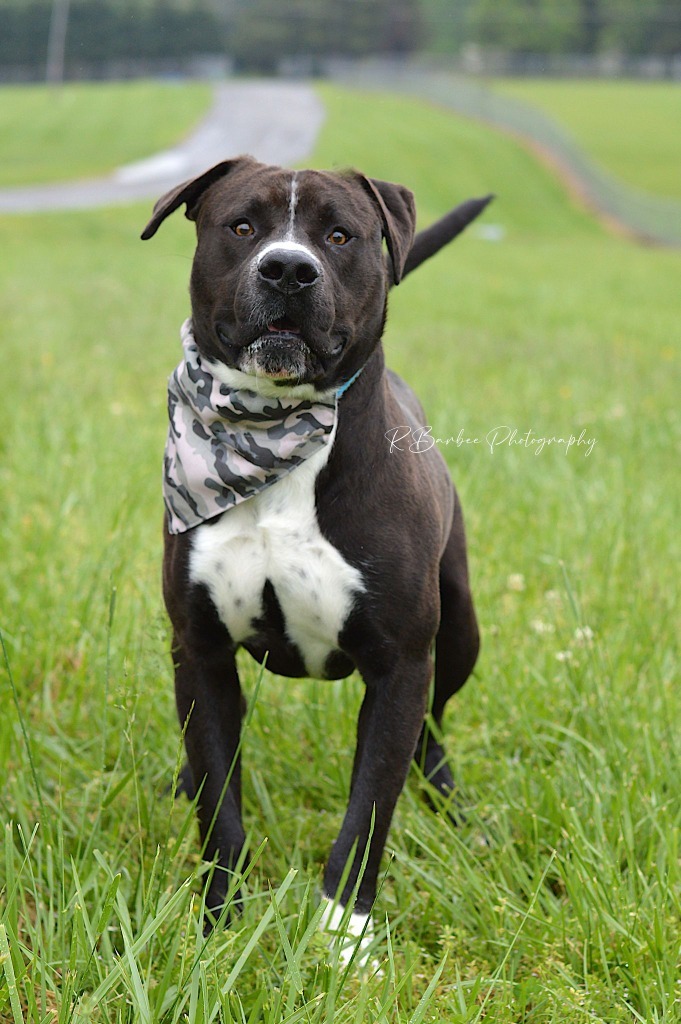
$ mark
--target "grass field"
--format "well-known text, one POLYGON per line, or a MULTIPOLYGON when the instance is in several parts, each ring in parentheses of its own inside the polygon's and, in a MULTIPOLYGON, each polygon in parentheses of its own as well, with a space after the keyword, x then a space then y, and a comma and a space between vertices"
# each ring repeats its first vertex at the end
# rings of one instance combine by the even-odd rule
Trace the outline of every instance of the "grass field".
POLYGON ((68 84, 52 91, 40 86, 3 87, 0 109, 0 187, 80 178, 107 172, 118 166, 139 159, 178 142, 210 105, 211 89, 205 84, 156 83, 143 81, 120 84, 103 83, 96 85, 68 84))
POLYGON ((609 81, 544 79, 514 79, 492 81, 493 88, 537 106, 568 130, 580 145, 607 170, 625 183, 656 195, 681 198, 681 90, 676 83, 664 82, 609 81))
POLYGON ((464 197, 492 190, 499 196, 486 217, 497 243, 475 228, 393 292, 386 345, 390 362, 417 387, 437 435, 472 441, 445 449, 467 514, 472 577, 483 634, 483 658, 446 717, 447 746, 470 813, 458 831, 426 807, 415 771, 398 805, 375 916, 381 977, 343 971, 313 927, 323 864, 344 810, 361 682, 292 682, 242 664, 246 690, 257 697, 245 734, 245 814, 250 840, 246 906, 236 928, 202 941, 198 849, 192 810, 166 791, 181 757, 160 591, 160 456, 165 434, 165 378, 180 357, 178 328, 185 315, 193 228, 178 215, 148 244, 137 241, 149 208, 0 219, 3 375, 0 618, 9 669, 0 676, 0 797, 6 842, 0 864, 0 1022, 347 1024, 492 1021, 496 1024, 671 1024, 681 1019, 678 955, 681 938, 678 640, 679 278, 681 255, 616 240, 571 206, 555 181, 510 139, 416 102, 324 89, 329 116, 313 160, 320 167, 351 164, 414 187, 423 224, 464 197), (585 434, 595 447, 488 445, 485 439, 502 424, 539 438, 585 434))

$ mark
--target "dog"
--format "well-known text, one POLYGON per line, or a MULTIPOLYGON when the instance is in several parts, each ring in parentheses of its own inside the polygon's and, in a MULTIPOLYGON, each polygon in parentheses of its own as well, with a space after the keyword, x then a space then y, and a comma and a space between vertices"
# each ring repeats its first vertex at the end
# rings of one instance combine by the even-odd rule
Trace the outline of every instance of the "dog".
POLYGON ((210 928, 220 916, 246 840, 241 817, 240 729, 245 709, 234 657, 239 646, 280 676, 338 679, 358 670, 365 683, 347 811, 324 873, 325 922, 332 931, 342 917, 354 935, 367 934, 381 859, 395 806, 414 758, 435 790, 451 802, 455 784, 438 736, 446 701, 467 681, 479 652, 479 635, 469 583, 462 511, 440 451, 395 440, 427 423, 424 412, 409 387, 385 366, 382 342, 389 289, 462 230, 493 197, 467 201, 416 237, 414 195, 405 187, 352 172, 291 171, 240 157, 224 161, 160 197, 141 238, 150 239, 165 219, 182 205, 196 226, 197 244, 191 272, 191 318, 183 328, 184 359, 169 382, 170 427, 164 462, 165 526, 163 590, 173 632, 176 701, 188 759, 184 788, 197 797, 203 856, 216 864, 204 894, 210 928))

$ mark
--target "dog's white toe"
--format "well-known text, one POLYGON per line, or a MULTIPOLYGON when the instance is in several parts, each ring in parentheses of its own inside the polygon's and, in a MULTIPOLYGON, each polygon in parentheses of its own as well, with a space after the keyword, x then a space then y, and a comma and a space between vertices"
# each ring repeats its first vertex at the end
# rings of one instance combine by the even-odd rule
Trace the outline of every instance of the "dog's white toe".
POLYGON ((329 943, 332 948, 339 946, 339 963, 346 968, 357 949, 355 964, 361 968, 371 968, 378 965, 369 960, 369 950, 374 938, 373 922, 370 914, 348 913, 347 908, 327 897, 322 897, 324 908, 318 927, 329 937, 329 943))

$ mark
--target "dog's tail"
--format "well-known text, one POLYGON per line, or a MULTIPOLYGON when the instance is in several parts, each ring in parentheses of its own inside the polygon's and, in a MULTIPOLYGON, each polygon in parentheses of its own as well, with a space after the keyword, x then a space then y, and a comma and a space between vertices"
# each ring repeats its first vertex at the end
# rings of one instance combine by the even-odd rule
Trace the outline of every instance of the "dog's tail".
POLYGON ((486 207, 495 197, 493 193, 484 197, 469 199, 460 204, 429 227, 419 232, 415 237, 404 267, 402 278, 418 267, 461 233, 486 207))

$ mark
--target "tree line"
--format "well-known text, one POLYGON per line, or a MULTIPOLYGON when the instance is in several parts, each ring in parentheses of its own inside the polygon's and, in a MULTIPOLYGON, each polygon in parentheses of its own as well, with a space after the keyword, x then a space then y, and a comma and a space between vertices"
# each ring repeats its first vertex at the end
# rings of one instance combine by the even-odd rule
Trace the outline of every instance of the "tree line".
POLYGON ((681 0, 365 0, 363 0, 0 0, 0 65, 44 66, 51 21, 57 2, 69 7, 65 54, 67 67, 84 61, 89 65, 125 59, 181 59, 194 54, 229 56, 239 71, 272 72, 285 57, 361 57, 374 54, 457 53, 469 42, 514 53, 597 53, 612 50, 632 55, 681 53, 681 0))

